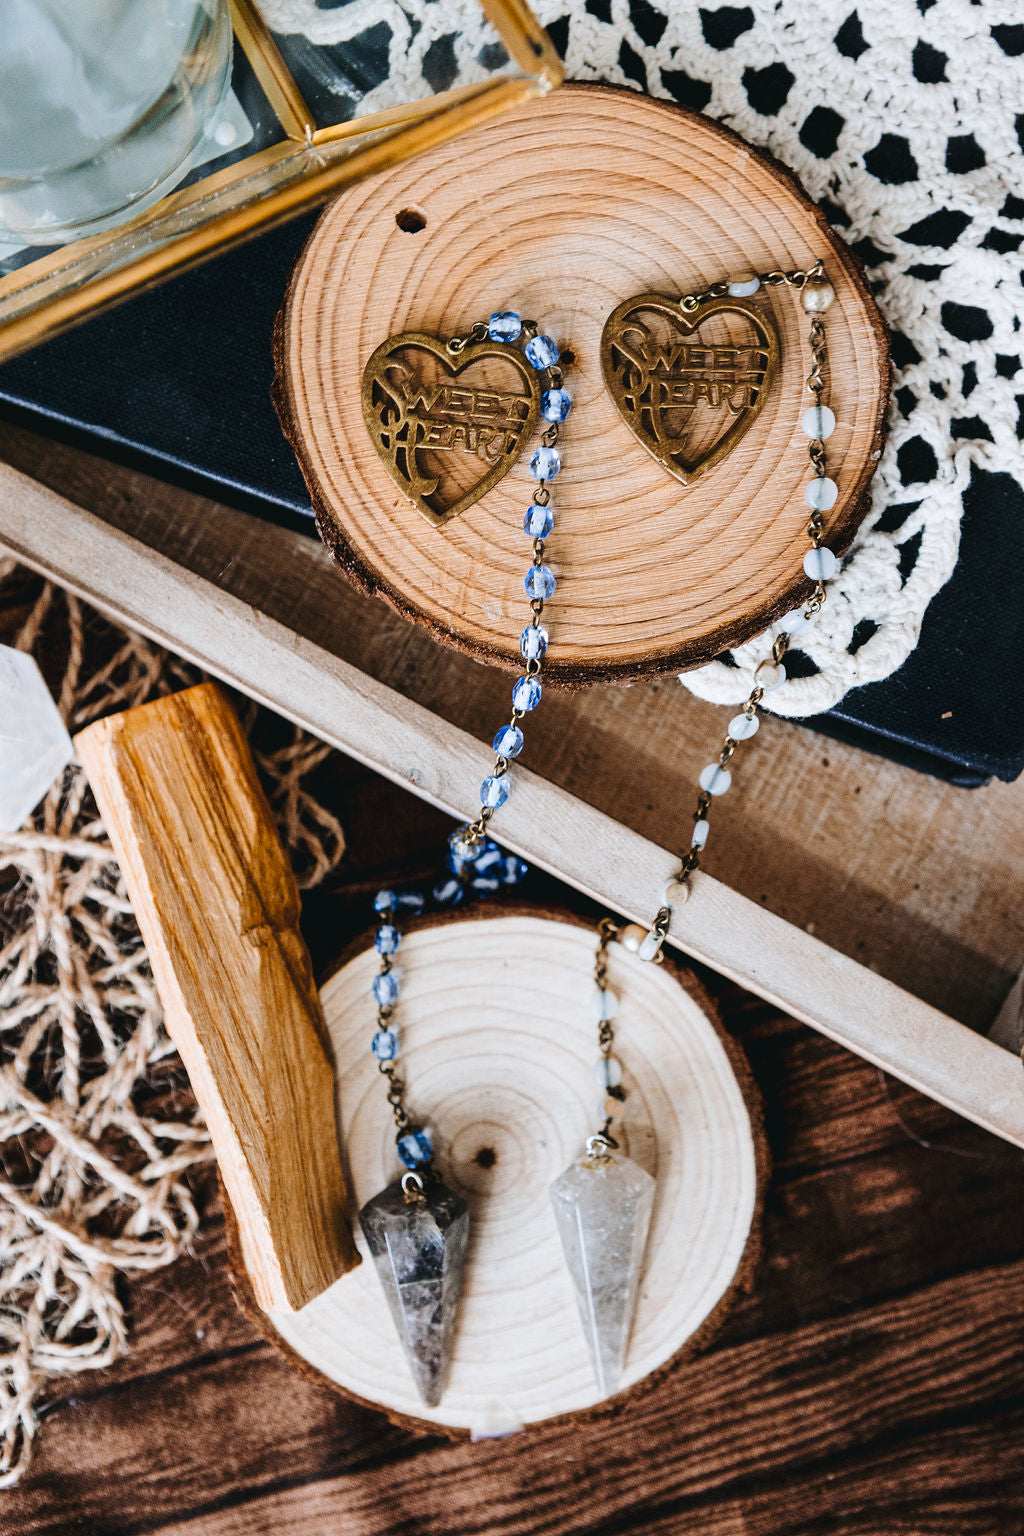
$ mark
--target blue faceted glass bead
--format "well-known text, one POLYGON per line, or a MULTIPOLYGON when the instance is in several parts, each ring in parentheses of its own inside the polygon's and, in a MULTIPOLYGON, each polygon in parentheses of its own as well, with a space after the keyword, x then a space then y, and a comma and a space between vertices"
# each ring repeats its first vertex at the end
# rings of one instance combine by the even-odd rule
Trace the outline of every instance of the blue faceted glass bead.
POLYGON ((397 894, 396 905, 399 909, 403 909, 418 912, 422 911, 424 907, 424 895, 420 892, 410 891, 397 894))
POLYGON ((558 362, 559 350, 555 341, 551 336, 542 334, 533 337, 524 348, 524 353, 528 360, 536 369, 541 370, 552 366, 558 362))
POLYGON ((550 534, 553 528, 554 522, 553 514, 550 507, 542 507, 538 505, 531 505, 525 514, 523 524, 524 532, 532 538, 546 539, 550 534))
POLYGON ((529 866, 521 859, 514 855, 506 855, 502 862, 501 878, 504 884, 511 885, 520 883, 529 872, 529 866))
POLYGON ((448 842, 450 852, 458 858, 465 860, 472 859, 480 847, 479 839, 475 840, 468 836, 468 829, 465 825, 451 833, 448 842))
POLYGON ((536 479, 543 480, 553 480, 559 473, 561 466, 560 456, 557 450, 552 447, 542 446, 536 450, 531 458, 529 467, 531 475, 536 479))
POLYGON ((520 336, 522 329, 521 317, 513 311, 498 311, 491 315, 488 324, 488 334, 491 340, 504 343, 515 342, 520 336))
POLYGON ((476 895, 485 896, 496 894, 500 889, 501 883, 499 879, 491 876, 477 876, 471 882, 471 889, 476 895))
POLYGON ((431 1137, 425 1130, 417 1128, 405 1132, 397 1138, 396 1144, 399 1158, 408 1169, 415 1169, 430 1161, 433 1151, 431 1137))
POLYGON ((541 415, 543 419, 555 423, 563 423, 571 412, 572 404, 569 394, 563 389, 557 388, 544 391, 541 398, 541 415))
POLYGON ((377 931, 375 943, 377 950, 382 954, 391 955, 397 950, 400 940, 400 931, 392 924, 383 924, 377 931))
POLYGON ((504 725, 496 734, 493 740, 493 748, 496 754, 504 758, 517 758, 521 751, 524 743, 523 732, 515 725, 504 725))
POLYGON ((510 784, 506 775, 490 775, 481 782, 480 793, 481 803, 486 807, 497 808, 504 804, 508 797, 510 790, 510 784))
POLYGON ((440 905, 456 905, 464 899, 465 889, 460 879, 452 878, 434 885, 433 891, 433 899, 440 905))
POLYGON ((397 978, 393 972, 382 972, 374 977, 372 984, 373 995, 379 1006, 389 1006, 395 1003, 398 997, 399 990, 397 978))
POLYGON ((542 564, 530 567, 524 580, 524 586, 527 593, 532 599, 546 599, 551 597, 556 587, 556 580, 550 568, 542 564))
POLYGON ((494 841, 488 841, 478 858, 472 862, 475 874, 482 875, 499 867, 504 856, 499 846, 494 841))
POLYGON ((472 867, 472 861, 467 859, 461 858, 453 852, 449 850, 446 860, 446 864, 451 873, 457 876, 462 876, 466 870, 472 867))
POLYGON ((393 1060, 397 1054, 398 1048, 398 1038, 395 1032, 391 1030, 379 1030, 374 1034, 371 1045, 372 1052, 378 1061, 393 1060))
POLYGON ((374 899, 374 909, 378 914, 394 908, 396 901, 396 896, 394 892, 386 889, 382 889, 377 892, 374 899))
POLYGON ((542 687, 540 683, 535 677, 526 676, 517 680, 513 689, 513 704, 515 709, 524 713, 533 710, 540 703, 542 694, 542 687))
POLYGON ((540 625, 528 625, 522 632, 520 638, 520 647, 521 653, 526 660, 541 659, 546 653, 548 648, 549 636, 547 629, 540 625))

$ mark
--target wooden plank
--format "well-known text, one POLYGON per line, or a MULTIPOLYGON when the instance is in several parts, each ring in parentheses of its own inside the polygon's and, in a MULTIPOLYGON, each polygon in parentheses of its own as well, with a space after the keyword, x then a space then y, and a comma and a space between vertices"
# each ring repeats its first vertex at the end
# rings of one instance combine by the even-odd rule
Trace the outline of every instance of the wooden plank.
MULTIPOLYGON (((766 1042, 745 1034, 743 1042, 765 1089, 774 1154, 772 1185, 765 1216, 764 1252, 753 1291, 728 1318, 725 1337, 730 1341, 786 1333, 791 1326, 842 1314, 850 1305, 874 1305, 933 1278, 1012 1261, 1024 1244, 1024 1207, 1019 1199, 1024 1172, 1018 1151, 988 1137, 922 1096, 903 1090, 904 1112, 929 1139, 926 1143, 910 1139, 872 1067, 796 1024, 780 1030, 768 1022, 766 1042)), ((55 1381, 50 1402, 101 1395, 153 1372, 183 1369, 252 1346, 261 1338, 231 1302, 223 1224, 206 1199, 197 1256, 180 1259, 171 1273, 145 1277, 132 1285, 131 1354, 94 1380, 55 1381)))
MULTIPOLYGON (((843 1495, 876 1513, 862 1536, 922 1536, 902 1500, 929 1501, 924 1468, 936 1469, 936 1500, 961 1499, 964 1531, 990 1534, 977 1511, 991 1511, 990 1481, 1005 1500, 1021 1494, 1019 1456, 1007 1466, 1005 1439, 984 1427, 1006 1401, 989 1393, 988 1344, 948 1430, 922 1423, 920 1413, 935 1352, 974 1347, 946 1334, 948 1307, 933 1309, 937 1341, 925 1350, 935 1277, 980 1329, 990 1315, 1015 1316, 1024 1286, 1020 1156, 906 1089, 899 1108, 940 1150, 909 1141, 871 1067, 828 1042, 761 1011, 735 1020, 766 1092, 777 1167, 767 1211, 766 1253, 753 1294, 732 1314, 716 1352, 654 1389, 662 1404, 655 1419, 626 1412, 611 1444, 603 1422, 589 1434, 551 1444, 546 1434, 509 1441, 496 1461, 487 1446, 469 1450, 457 1469, 463 1512, 486 1508, 513 1490, 525 1521, 533 1484, 548 1488, 554 1464, 561 1488, 573 1472, 579 1525, 558 1524, 545 1494, 537 1508, 538 1528, 606 1531, 610 1497, 604 1462, 640 1457, 662 1469, 637 1510, 624 1504, 636 1531, 727 1530, 743 1508, 750 1512, 741 1536, 774 1536, 798 1510, 813 1509, 821 1519, 843 1495), (725 1467, 704 1486, 678 1485, 679 1472, 715 1438, 722 1396, 706 1385, 722 1369, 722 1394, 757 1405, 768 1383, 764 1412, 786 1424, 808 1385, 806 1355, 817 1348, 808 1321, 846 1326, 859 1318, 856 1349, 830 1353, 831 1369, 817 1372, 801 1423, 815 1405, 836 1449, 805 1458, 801 1436, 782 1467, 773 1449, 754 1469, 735 1476, 725 1467), (849 1448, 857 1381, 868 1348, 874 1374, 899 1382, 918 1371, 920 1393, 884 1408, 872 1443, 849 1448), (981 1269, 996 1281, 977 1292, 970 1269, 981 1269), (471 1482, 478 1466, 481 1478, 474 1507, 471 1482), (990 1156, 957 1156, 954 1148, 990 1156)), ((285 1377, 256 1368, 250 1325, 232 1315, 218 1222, 201 1243, 199 1257, 132 1286, 133 1352, 111 1372, 57 1386, 55 1400, 79 1405, 48 1412, 28 1481, 4 1495, 9 1536, 68 1530, 73 1515, 105 1533, 183 1527, 185 1536, 334 1529, 396 1534, 420 1513, 419 1529, 453 1536, 451 1512, 420 1508, 417 1482, 448 1479, 447 1448, 440 1442, 412 1441, 321 1391, 292 1393, 285 1377), (115 1523, 97 1510, 113 1487, 126 1502, 115 1523), (196 1438, 212 1471, 197 1471, 196 1438), (81 1467, 99 1467, 80 1485, 81 1467)), ((761 1426, 753 1415, 744 1434, 756 1446, 761 1426)), ((877 1410, 867 1403, 862 1429, 877 1410)))
MULTIPOLYGON (((1024 906, 1018 900, 1017 850, 1024 842, 1024 780, 968 791, 818 734, 801 723, 766 716, 756 739, 736 757, 733 789, 716 807, 706 868, 736 890, 974 1029, 987 1032, 1024 960, 1024 906)), ((508 712, 507 676, 436 645, 423 632, 342 581, 313 533, 287 529, 78 450, 0 423, 0 457, 192 572, 484 741, 508 712)), ((697 772, 718 754, 730 710, 704 703, 672 680, 627 688, 550 689, 530 721, 527 764, 541 775, 665 848, 688 846, 697 772)), ((379 836, 383 810, 418 832, 407 848, 422 856, 423 879, 437 866, 447 829, 443 815, 406 796, 350 759, 337 758, 331 767, 332 781, 347 798, 349 785, 376 785, 364 819, 351 818, 350 839, 365 846, 368 879, 392 862, 395 838, 379 836)))
MULTIPOLYGON (((26 564, 62 583, 119 620, 151 636, 434 805, 464 819, 475 812, 481 765, 481 748, 473 738, 206 582, 189 574, 5 465, 0 468, 0 542, 26 564)), ((675 915, 669 940, 679 948, 995 1133, 1024 1147, 1024 1104, 1016 1058, 879 976, 703 874, 689 903, 675 915)), ((676 856, 524 769, 517 771, 515 791, 501 817, 500 834, 506 845, 623 916, 649 921, 659 888, 678 866, 676 856)))
MULTIPOLYGON (((351 1532, 443 1531, 449 1536, 536 1536, 536 1532, 605 1531, 628 1518, 636 1530, 665 1511, 698 1513, 737 1493, 760 1500, 792 1489, 795 1476, 820 1484, 828 1473, 847 1473, 846 1498, 864 1459, 876 1494, 895 1473, 953 1425, 960 1434, 999 1413, 1020 1414, 1018 1300, 1024 1274, 1019 1262, 919 1288, 891 1301, 792 1329, 784 1335, 717 1346, 618 1414, 581 1429, 567 1424, 484 1445, 416 1439, 312 1384, 268 1349, 139 1382, 131 1393, 93 1397, 62 1416, 62 1435, 54 1438, 49 1476, 5 1495, 5 1516, 23 1536, 62 1536, 68 1529, 68 1494, 80 1524, 108 1530, 111 1487, 119 1490, 116 1530, 179 1531, 185 1536, 232 1536, 261 1529, 296 1530, 296 1507, 351 1532), (586 1467, 586 1495, 581 1499, 580 1468, 586 1467)), ((985 1473, 1021 1484, 1019 1453, 1010 1464, 989 1441, 985 1473)), ((947 1476, 974 1477, 969 1434, 961 1448, 947 1444, 947 1476)))
MULTIPOLYGON (((832 1315, 855 1298, 864 1304, 927 1281, 933 1273, 959 1272, 1012 1259, 1024 1241, 1024 1218, 1016 1201, 1023 1170, 1017 1150, 993 1140, 913 1090, 902 1090, 902 1115, 928 1143, 911 1141, 889 1098, 896 1086, 882 1084, 867 1063, 778 1015, 741 1032, 741 1039, 765 1093, 774 1148, 771 1193, 767 1211, 765 1252, 752 1296, 741 1304, 727 1325, 730 1339, 784 1331, 794 1322, 832 1315), (941 1199, 944 1220, 935 1224, 927 1214, 941 1199), (891 1196, 896 1168, 901 1186, 891 1196), (871 1245, 864 1245, 862 1231, 871 1231, 871 1245)), ((49 1402, 102 1394, 153 1372, 180 1369, 254 1345, 261 1338, 231 1300, 223 1224, 216 1210, 215 1181, 209 1173, 202 1176, 203 1221, 193 1254, 179 1260, 172 1271, 141 1277, 131 1287, 131 1352, 94 1380, 55 1380, 49 1402)))
MULTIPOLYGON (((514 1519, 492 1524, 488 1504, 474 1505, 461 1493, 456 1524, 450 1515, 437 1524, 417 1523, 421 1536, 443 1531, 445 1536, 579 1536, 589 1532, 676 1536, 697 1531, 706 1536, 880 1536, 1017 1536, 1016 1513, 1021 1495, 1018 1448, 1024 1428, 1024 1412, 1015 1407, 994 1409, 983 1425, 955 1424, 838 1458, 825 1457, 798 1473, 765 1480, 767 1487, 745 1480, 711 1500, 690 1495, 618 1509, 606 1520, 607 1500, 592 1498, 583 1485, 556 1525, 530 1525, 528 1491, 517 1488, 522 1506, 514 1519)), ((145 1528, 149 1536, 304 1536, 341 1528, 347 1536, 382 1536, 382 1531, 406 1531, 398 1497, 382 1495, 376 1511, 362 1498, 353 1512, 360 1480, 338 1476, 284 1489, 174 1523, 145 1528)), ((503 1517, 511 1500, 506 1485, 503 1517)))

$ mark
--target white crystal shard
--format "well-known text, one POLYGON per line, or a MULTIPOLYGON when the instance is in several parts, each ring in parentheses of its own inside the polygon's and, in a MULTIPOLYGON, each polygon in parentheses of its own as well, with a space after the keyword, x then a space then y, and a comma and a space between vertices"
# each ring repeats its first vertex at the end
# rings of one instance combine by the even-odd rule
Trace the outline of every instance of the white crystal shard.
POLYGON ((20 829, 53 782, 74 755, 71 739, 35 660, 28 654, 6 646, 0 646, 0 831, 11 832, 20 829))
POLYGON ((619 1389, 637 1297, 653 1203, 655 1180, 630 1159, 611 1154, 602 1158, 584 1158, 573 1164, 549 1187, 559 1231, 599 1389, 604 1397, 619 1389))

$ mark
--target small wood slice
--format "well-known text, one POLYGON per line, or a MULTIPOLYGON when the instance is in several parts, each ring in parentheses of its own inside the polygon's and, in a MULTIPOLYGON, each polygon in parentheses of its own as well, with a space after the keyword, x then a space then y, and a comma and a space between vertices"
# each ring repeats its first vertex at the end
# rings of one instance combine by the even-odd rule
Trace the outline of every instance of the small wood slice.
MULTIPOLYGON (((530 1423, 590 1413, 599 1401, 548 1197, 548 1186, 579 1154, 597 1126, 596 1027, 589 1008, 595 940, 592 927, 564 913, 490 909, 421 920, 405 933, 399 954, 402 991, 398 1014, 410 1110, 436 1129, 443 1177, 471 1204, 471 1238, 451 1379, 440 1407, 427 1410, 417 1396, 372 1261, 363 1264, 298 1313, 270 1317, 281 1342, 346 1393, 380 1407, 397 1420, 459 1432, 503 1433, 530 1423)), ((657 1178, 655 1206, 623 1388, 632 1391, 717 1328, 729 1299, 753 1267, 765 1161, 756 1094, 739 1052, 724 1033, 711 1003, 692 975, 670 962, 653 967, 614 945, 609 980, 620 1001, 615 1047, 628 1089, 624 1150, 657 1178)), ((353 1200, 358 1208, 398 1175, 393 1128, 382 1081, 367 1046, 374 1024, 369 987, 379 962, 368 935, 322 989, 322 1004, 337 1066, 338 1105, 353 1200)))
MULTIPOLYGON (((556 521, 548 552, 559 586, 544 616, 552 636, 544 679, 576 686, 693 667, 756 634, 805 595, 807 441, 799 422, 807 404, 808 320, 793 289, 762 290, 757 302, 770 306, 781 341, 780 373, 759 417, 722 462, 685 488, 647 453, 618 414, 602 379, 599 348, 604 321, 623 299, 652 292, 678 296, 740 271, 804 268, 821 255, 838 293, 826 320, 829 354, 826 396, 840 423, 827 445, 829 469, 841 492, 827 519, 827 541, 838 551, 848 544, 866 507, 866 489, 882 447, 889 374, 885 329, 856 262, 787 171, 719 125, 665 103, 612 87, 572 86, 346 191, 324 214, 295 269, 276 335, 278 411, 308 481, 321 535, 350 579, 475 658, 519 670, 518 632, 530 616, 522 581, 532 553, 521 522, 533 488, 527 467, 537 432, 503 480, 441 528, 431 526, 391 479, 371 442, 361 409, 361 373, 374 348, 396 332, 419 331, 450 338, 501 307, 532 317, 560 341, 574 408, 562 431, 563 470, 552 488, 556 521)), ((716 340, 734 339, 726 319, 716 340)))

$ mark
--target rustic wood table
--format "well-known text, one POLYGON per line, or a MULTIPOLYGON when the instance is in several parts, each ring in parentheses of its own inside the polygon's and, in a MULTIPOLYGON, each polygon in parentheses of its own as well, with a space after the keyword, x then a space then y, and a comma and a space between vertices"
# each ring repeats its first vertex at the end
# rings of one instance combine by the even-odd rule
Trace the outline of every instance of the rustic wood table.
MULTIPOLYGON (((774 1167, 756 1282, 706 1353, 672 1373, 626 1412, 581 1429, 558 1428, 475 1445, 414 1437, 296 1372, 234 1306, 215 1189, 206 1188, 204 1228, 193 1257, 130 1287, 131 1351, 118 1366, 68 1390, 54 1384, 30 1475, 0 1498, 0 1534, 231 1536, 344 1531, 347 1536, 474 1536, 478 1533, 700 1533, 704 1536, 986 1536, 1023 1531, 1024 1164, 1020 1153, 712 975, 705 975, 730 1029, 745 1046, 763 1096, 774 1167)), ((711 870, 732 886, 979 1030, 987 1028, 1024 957, 1024 783, 962 791, 780 721, 768 721, 718 816, 711 870)), ((338 580, 318 542, 10 427, 0 427, 0 457, 470 731, 502 714, 507 680, 448 652, 338 580)), ((687 841, 694 773, 720 741, 722 715, 671 681, 547 699, 531 738, 531 767, 639 831, 668 846, 687 841)), ((353 763, 338 763, 335 784, 350 847, 338 884, 309 903, 309 938, 320 962, 366 921, 366 894, 384 867, 406 859, 428 867, 445 837, 446 819, 353 763)))

